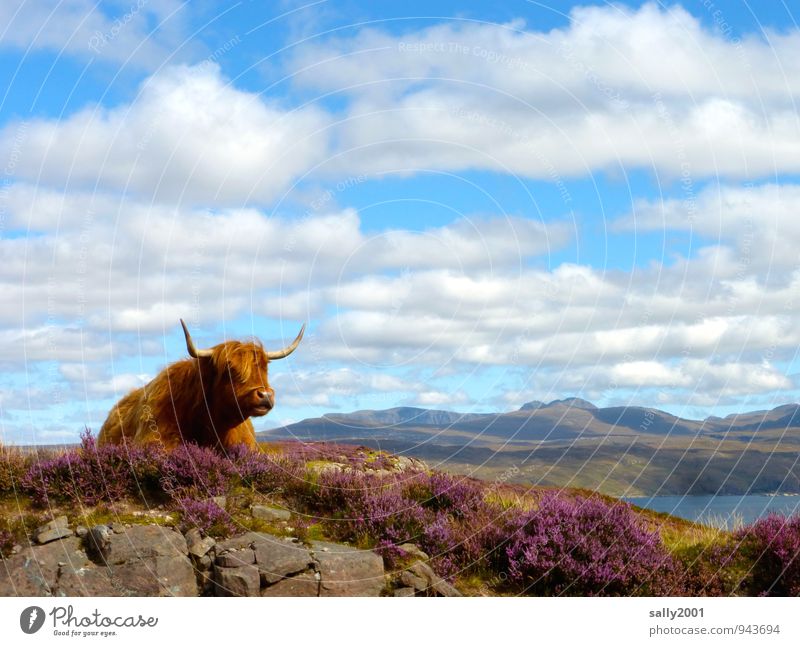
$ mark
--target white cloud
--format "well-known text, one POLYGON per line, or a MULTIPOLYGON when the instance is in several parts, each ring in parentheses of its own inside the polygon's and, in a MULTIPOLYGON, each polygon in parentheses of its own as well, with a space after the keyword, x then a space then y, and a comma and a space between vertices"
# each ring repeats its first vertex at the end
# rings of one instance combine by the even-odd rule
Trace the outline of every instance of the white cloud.
POLYGON ((298 49, 293 67, 297 84, 346 96, 349 101, 337 130, 341 155, 336 157, 336 170, 383 172, 423 169, 488 169, 554 180, 605 169, 648 168, 672 176, 765 176, 800 170, 800 125, 797 120, 795 102, 800 91, 800 34, 796 30, 733 42, 703 27, 699 20, 680 7, 660 8, 651 2, 636 10, 618 6, 573 8, 569 27, 542 33, 519 22, 496 24, 453 21, 399 35, 366 28, 350 38, 336 38, 298 49))
POLYGON ((288 373, 280 372, 270 378, 271 385, 275 388, 277 402, 289 406, 318 406, 338 408, 344 403, 351 403, 360 397, 369 396, 372 403, 377 403, 377 407, 386 407, 385 403, 393 400, 388 397, 384 400, 384 406, 380 406, 380 394, 385 393, 393 397, 400 393, 418 392, 423 389, 421 385, 396 376, 373 371, 359 371, 348 368, 334 368, 327 370, 301 370, 288 373))
MULTIPOLYGON (((24 143, 16 165, 17 176, 60 187, 90 186, 134 192, 147 199, 210 204, 241 204, 272 199, 327 155, 327 116, 313 106, 288 110, 257 94, 236 90, 221 76, 218 65, 169 66, 147 80, 132 103, 111 109, 98 106, 88 107, 60 121, 40 119, 29 121, 23 133, 24 143)), ((0 153, 19 145, 19 127, 11 124, 0 133, 0 153)))
MULTIPOLYGON (((694 232, 725 247, 717 251, 713 257, 722 278, 740 278, 751 275, 763 280, 770 275, 773 282, 789 278, 792 270, 798 268, 798 250, 800 239, 800 186, 793 184, 768 184, 755 185, 714 185, 707 187, 689 201, 685 199, 637 200, 631 214, 614 224, 617 229, 647 231, 685 230, 694 232)), ((740 285, 740 290, 747 287, 740 285)))
MULTIPOLYGON (((0 240, 4 261, 0 268, 0 326, 31 330, 37 325, 70 323, 91 332, 154 332, 172 328, 179 317, 218 322, 234 318, 246 312, 304 320, 321 315, 326 303, 337 302, 343 307, 353 307, 360 294, 346 287, 353 277, 365 275, 380 283, 382 271, 399 272, 408 289, 418 289, 420 273, 436 262, 453 268, 453 286, 443 288, 451 292, 473 271, 514 267, 569 240, 564 225, 528 222, 520 218, 465 220, 419 232, 391 229, 377 236, 364 232, 358 215, 353 209, 296 219, 269 216, 254 209, 209 210, 158 206, 103 194, 75 193, 65 194, 18 183, 10 188, 4 204, 11 228, 36 234, 0 240), (338 283, 344 285, 340 295, 329 288, 338 283), (24 313, 17 305, 26 302, 24 313)), ((405 298, 419 299, 426 291, 419 295, 396 293, 388 298, 400 309, 405 298)))
POLYGON ((116 4, 117 11, 104 11, 101 3, 87 0, 4 0, 0 5, 0 24, 4 25, 0 38, 0 45, 28 51, 32 49, 47 49, 61 54, 68 53, 85 59, 94 58, 147 68, 156 68, 174 56, 176 49, 184 44, 182 3, 178 0, 160 0, 156 2, 141 0, 116 4))

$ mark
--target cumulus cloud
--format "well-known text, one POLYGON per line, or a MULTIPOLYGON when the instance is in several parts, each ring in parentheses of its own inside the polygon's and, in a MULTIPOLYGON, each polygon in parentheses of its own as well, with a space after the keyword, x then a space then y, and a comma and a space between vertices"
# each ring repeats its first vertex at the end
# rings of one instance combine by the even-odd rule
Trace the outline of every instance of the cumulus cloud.
MULTIPOLYGON (((149 200, 211 204, 241 204, 272 199, 327 154, 328 147, 326 129, 330 117, 314 107, 283 108, 271 99, 236 89, 223 78, 216 63, 167 67, 145 81, 131 104, 109 109, 99 105, 85 108, 60 121, 37 119, 25 124, 23 153, 18 156, 16 175, 59 187, 101 187, 137 193, 149 200)), ((12 124, 0 131, 0 153, 12 150, 20 137, 18 126, 12 124)))
MULTIPOLYGON (((451 224, 415 232, 390 229, 376 235, 364 231, 357 213, 350 209, 295 219, 269 215, 254 209, 175 209, 97 193, 61 193, 17 183, 9 190, 5 205, 11 227, 36 234, 0 240, 4 261, 0 268, 0 323, 19 328, 68 321, 92 331, 121 332, 162 331, 182 317, 198 321, 225 321, 246 312, 302 320, 319 315, 326 301, 318 299, 319 291, 341 282, 343 293, 328 300, 350 308, 364 291, 347 291, 347 282, 365 274, 380 282, 381 271, 398 272, 413 290, 412 276, 434 264, 452 268, 455 281, 469 272, 518 266, 530 258, 563 246, 570 237, 563 223, 545 223, 514 218, 459 219, 451 224), (14 305, 24 301, 28 305, 25 313, 14 305)), ((405 296, 400 292, 391 297, 399 302, 405 296)))
POLYGON ((699 234, 703 239, 722 246, 714 255, 722 275, 729 277, 751 275, 763 279, 770 277, 772 281, 785 280, 791 277, 791 271, 799 268, 797 250, 800 245, 800 219, 798 212, 800 201, 800 186, 790 183, 780 184, 768 183, 757 185, 713 185, 707 187, 690 201, 686 199, 638 200, 630 214, 615 224, 617 229, 639 231, 689 231, 699 234))
POLYGON ((635 10, 617 6, 573 8, 568 28, 542 32, 519 21, 502 24, 453 21, 398 35, 367 28, 350 37, 330 39, 298 50, 293 67, 297 84, 347 97, 346 117, 337 129, 342 155, 336 158, 336 168, 394 171, 427 168, 458 170, 488 169, 547 179, 585 175, 601 169, 646 168, 672 176, 768 176, 778 172, 796 172, 800 167, 800 133, 794 105, 798 94, 798 31, 731 41, 705 26, 679 6, 661 8, 650 2, 635 10))
POLYGON ((116 11, 106 11, 100 3, 89 0, 38 0, 34 2, 27 0, 5 0, 0 5, 0 24, 4 25, 0 38, 0 46, 13 47, 26 51, 33 49, 45 49, 60 53, 66 52, 84 59, 94 58, 147 68, 155 68, 174 56, 175 49, 184 44, 182 3, 177 0, 162 0, 155 2, 140 0, 115 5, 116 11), (159 29, 153 29, 153 24, 157 24, 159 29))

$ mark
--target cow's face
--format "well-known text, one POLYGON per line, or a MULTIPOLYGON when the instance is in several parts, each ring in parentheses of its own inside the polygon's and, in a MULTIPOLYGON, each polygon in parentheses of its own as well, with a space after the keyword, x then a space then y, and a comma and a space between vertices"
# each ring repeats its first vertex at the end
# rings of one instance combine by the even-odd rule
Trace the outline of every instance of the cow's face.
POLYGON ((275 401, 274 392, 268 382, 268 361, 267 356, 260 344, 249 343, 230 342, 217 347, 212 358, 216 375, 215 405, 221 405, 239 413, 243 419, 253 416, 264 416, 274 407, 275 401))
POLYGON ((295 350, 303 337, 305 325, 303 325, 294 341, 283 349, 275 351, 265 351, 259 342, 242 343, 237 341, 230 341, 211 348, 198 350, 195 346, 185 322, 181 320, 188 351, 190 356, 211 366, 213 371, 212 390, 208 399, 213 407, 222 409, 214 412, 244 418, 266 415, 273 407, 275 402, 273 389, 268 385, 267 370, 269 361, 283 359, 295 350))

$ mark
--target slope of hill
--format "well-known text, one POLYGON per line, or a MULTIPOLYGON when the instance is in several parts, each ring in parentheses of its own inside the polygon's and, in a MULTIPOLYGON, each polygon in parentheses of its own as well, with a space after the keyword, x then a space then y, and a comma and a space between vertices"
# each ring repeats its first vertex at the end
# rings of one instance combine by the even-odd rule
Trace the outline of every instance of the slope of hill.
POLYGON ((544 403, 531 402, 514 411, 503 413, 466 414, 417 408, 395 408, 383 411, 360 411, 349 414, 329 414, 258 434, 260 441, 287 439, 346 442, 387 449, 434 461, 438 467, 490 479, 504 475, 509 481, 544 485, 586 487, 616 496, 728 493, 800 493, 800 466, 796 455, 800 447, 800 405, 788 404, 769 410, 696 420, 683 419, 656 409, 632 406, 599 408, 584 400, 571 398, 544 403))

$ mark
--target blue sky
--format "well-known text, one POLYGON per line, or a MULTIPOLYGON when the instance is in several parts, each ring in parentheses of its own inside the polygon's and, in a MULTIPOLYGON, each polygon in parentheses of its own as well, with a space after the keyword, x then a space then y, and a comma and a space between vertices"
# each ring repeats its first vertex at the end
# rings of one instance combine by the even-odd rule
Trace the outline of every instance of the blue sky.
POLYGON ((259 429, 329 412, 411 405, 471 411, 510 410, 528 401, 580 396, 601 405, 644 404, 694 418, 797 402, 798 390, 800 198, 800 32, 796 23, 800 3, 514 2, 505 3, 229 2, 42 0, 4 2, 0 12, 0 196, 0 440, 23 443, 72 441, 86 425, 97 430, 114 401, 186 353, 177 319, 185 317, 202 345, 255 335, 277 348, 307 322, 307 337, 295 355, 270 367, 278 405, 259 429))

